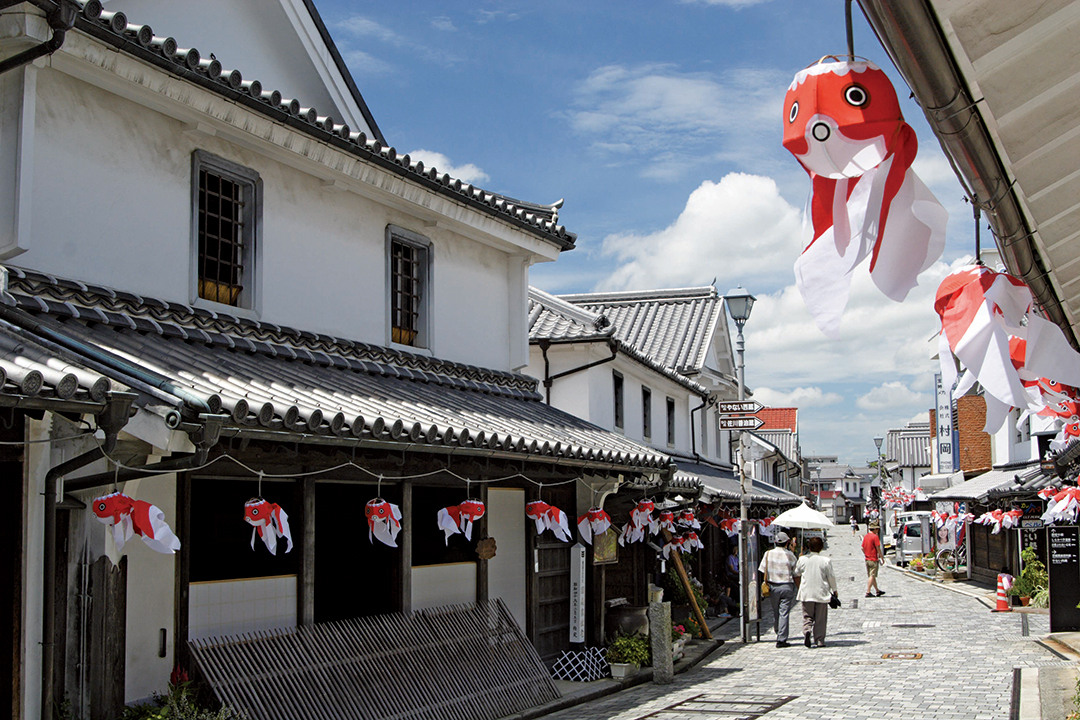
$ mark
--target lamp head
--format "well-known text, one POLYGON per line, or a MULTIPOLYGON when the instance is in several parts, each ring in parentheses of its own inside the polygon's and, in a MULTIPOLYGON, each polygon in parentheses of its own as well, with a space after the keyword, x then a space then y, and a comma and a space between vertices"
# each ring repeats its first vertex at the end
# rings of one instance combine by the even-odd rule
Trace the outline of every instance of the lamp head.
POLYGON ((879 436, 875 436, 873 440, 877 449, 880 455, 881 448, 883 441, 883 437, 879 436))
POLYGON ((756 298, 741 286, 729 291, 724 297, 725 303, 729 313, 734 321, 740 326, 747 321, 751 313, 752 308, 756 298))

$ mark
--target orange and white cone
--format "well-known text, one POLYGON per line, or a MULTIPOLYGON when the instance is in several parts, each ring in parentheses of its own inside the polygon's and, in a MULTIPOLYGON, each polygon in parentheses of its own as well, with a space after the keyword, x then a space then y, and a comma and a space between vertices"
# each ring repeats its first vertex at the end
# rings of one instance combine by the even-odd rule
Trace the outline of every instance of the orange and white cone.
POLYGON ((1004 576, 998 573, 997 580, 996 608, 991 612, 1010 612, 1012 611, 1004 585, 1004 576))

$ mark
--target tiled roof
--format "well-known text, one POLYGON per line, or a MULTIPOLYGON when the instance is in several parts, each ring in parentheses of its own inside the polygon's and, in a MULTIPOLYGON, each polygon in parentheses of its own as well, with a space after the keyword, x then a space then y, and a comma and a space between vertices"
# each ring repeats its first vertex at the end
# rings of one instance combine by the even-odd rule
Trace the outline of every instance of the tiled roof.
POLYGON ((723 316, 723 303, 715 288, 704 287, 664 290, 610 292, 559 296, 566 301, 607 317, 616 327, 616 336, 648 357, 669 368, 681 371, 697 371, 703 367, 718 322, 723 316))
POLYGON ((895 463, 902 467, 931 467, 932 439, 929 422, 910 423, 902 429, 890 429, 887 434, 885 454, 887 461, 895 463))
POLYGON ((638 348, 620 339, 618 325, 610 323, 605 315, 587 310, 567 302, 560 297, 529 287, 529 342, 535 344, 544 341, 555 343, 600 341, 614 342, 618 350, 652 370, 704 397, 709 393, 705 387, 646 355, 638 348))
POLYGON ((84 366, 64 358, 57 349, 47 347, 10 323, 0 320, 0 406, 41 407, 69 406, 74 409, 81 405, 103 405, 114 390, 127 391, 126 387, 114 383, 102 375, 84 366))
MULTIPOLYGON (((741 494, 740 482, 730 470, 720 469, 709 465, 677 460, 678 469, 675 475, 675 479, 697 479, 704 485, 703 498, 722 501, 739 501, 741 494)), ((772 486, 752 479, 748 487, 748 495, 752 503, 784 506, 789 505, 793 506, 801 503, 801 498, 778 487, 772 486)))
MULTIPOLYGON (((244 78, 239 69, 225 69, 215 54, 180 46, 183 40, 156 34, 148 25, 130 22, 123 12, 104 12, 100 0, 87 0, 74 24, 77 29, 123 52, 229 99, 238 104, 396 174, 405 179, 540 236, 565 250, 574 247, 576 236, 558 224, 558 210, 563 201, 548 205, 525 203, 463 182, 398 152, 378 138, 369 138, 311 107, 306 107, 301 99, 282 97, 279 91, 263 87, 258 79, 244 78)), ((221 58, 227 58, 228 50, 218 48, 221 58)))
MULTIPOLYGON (((667 470, 671 458, 540 402, 534 378, 459 364, 241 318, 9 267, 10 279, 4 302, 32 315, 47 330, 96 349, 199 397, 215 413, 231 415, 231 427, 260 432, 336 438, 342 444, 443 445, 468 453, 507 452, 550 462, 595 467, 624 467, 631 471, 667 470)), ((177 397, 174 405, 191 419, 197 413, 177 397)))
POLYGON ((797 418, 798 408, 792 407, 775 408, 773 407, 766 407, 755 414, 765 423, 758 431, 784 430, 798 431, 798 423, 797 418))

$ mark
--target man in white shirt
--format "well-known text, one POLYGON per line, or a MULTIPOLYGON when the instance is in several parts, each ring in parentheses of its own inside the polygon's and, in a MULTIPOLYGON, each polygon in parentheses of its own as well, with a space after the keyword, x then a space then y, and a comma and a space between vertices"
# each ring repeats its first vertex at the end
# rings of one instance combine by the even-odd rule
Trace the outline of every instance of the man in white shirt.
POLYGON ((776 646, 780 648, 789 646, 788 640, 790 611, 795 599, 799 580, 795 575, 797 559, 791 549, 793 541, 784 531, 777 531, 773 537, 775 547, 764 554, 758 568, 770 588, 770 596, 773 608, 775 629, 777 636, 776 646))

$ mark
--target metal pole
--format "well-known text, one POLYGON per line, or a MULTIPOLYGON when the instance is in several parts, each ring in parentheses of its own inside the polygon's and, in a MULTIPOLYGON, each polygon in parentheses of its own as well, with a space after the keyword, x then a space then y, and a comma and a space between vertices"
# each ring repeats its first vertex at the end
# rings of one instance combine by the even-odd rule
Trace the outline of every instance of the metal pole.
MULTIPOLYGON (((751 575, 748 566, 749 553, 748 538, 748 506, 747 481, 744 463, 744 453, 741 430, 736 435, 738 442, 738 461, 740 481, 740 519, 739 542, 740 594, 741 619, 740 628, 743 642, 750 642, 749 599, 749 579, 751 575)), ((738 333, 736 346, 738 361, 737 371, 738 401, 745 401, 744 366, 744 340, 743 331, 744 321, 736 321, 738 333)))

